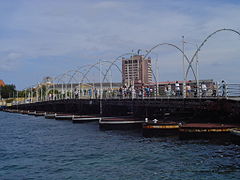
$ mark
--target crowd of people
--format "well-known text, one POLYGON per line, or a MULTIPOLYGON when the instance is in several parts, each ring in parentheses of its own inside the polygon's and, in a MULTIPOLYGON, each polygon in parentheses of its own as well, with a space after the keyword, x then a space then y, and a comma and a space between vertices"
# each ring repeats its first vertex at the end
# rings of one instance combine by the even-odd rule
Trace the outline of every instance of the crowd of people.
MULTIPOLYGON (((201 96, 199 97, 214 96, 212 97, 221 96, 226 96, 227 94, 227 88, 226 84, 224 80, 223 79, 221 83, 217 83, 213 82, 208 84, 208 87, 207 84, 203 82, 199 84, 199 87, 197 87, 196 83, 192 83, 190 82, 186 83, 185 88, 186 93, 186 97, 194 97, 201 96)), ((177 80, 175 84, 171 84, 165 85, 164 90, 166 96, 182 96, 184 92, 183 88, 183 84, 181 87, 178 81, 177 80)))
MULTIPOLYGON (((60 98, 73 98, 77 99, 83 97, 94 99, 105 98, 137 98, 162 96, 173 97, 182 97, 184 92, 183 85, 177 81, 174 83, 170 83, 163 85, 159 85, 158 89, 155 85, 149 86, 139 86, 141 87, 127 86, 125 85, 117 89, 109 88, 103 88, 102 91, 98 88, 78 89, 74 89, 73 93, 63 91, 59 94, 60 98)), ((207 84, 203 82, 200 83, 198 89, 196 83, 192 83, 190 82, 186 83, 185 87, 186 97, 199 97, 197 96, 203 97, 210 96, 214 97, 219 96, 227 96, 227 87, 224 80, 220 83, 216 83, 212 82, 207 84)), ((49 93, 49 99, 53 99, 53 95, 49 93)))

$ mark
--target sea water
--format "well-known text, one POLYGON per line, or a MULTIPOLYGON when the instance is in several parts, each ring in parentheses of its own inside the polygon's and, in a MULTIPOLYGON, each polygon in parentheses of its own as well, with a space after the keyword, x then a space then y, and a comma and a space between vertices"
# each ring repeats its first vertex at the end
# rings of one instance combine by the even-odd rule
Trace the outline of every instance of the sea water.
POLYGON ((103 131, 99 130, 98 123, 74 124, 70 121, 61 121, 26 115, 0 112, 0 179, 3 180, 41 179, 45 180, 49 179, 58 180, 63 179, 96 180, 154 180, 181 179, 185 180, 216 179, 228 180, 235 179, 240 179, 240 146, 229 143, 216 144, 205 140, 190 140, 186 141, 180 140, 176 137, 143 138, 140 131, 103 131))

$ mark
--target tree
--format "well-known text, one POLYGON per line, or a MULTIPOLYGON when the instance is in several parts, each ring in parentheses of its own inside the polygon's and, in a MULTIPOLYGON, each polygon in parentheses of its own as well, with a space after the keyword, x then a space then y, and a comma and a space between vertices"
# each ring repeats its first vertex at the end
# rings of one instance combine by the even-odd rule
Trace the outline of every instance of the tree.
POLYGON ((0 90, 2 99, 3 98, 8 98, 16 96, 16 88, 14 84, 9 84, 11 85, 6 85, 1 87, 0 90))

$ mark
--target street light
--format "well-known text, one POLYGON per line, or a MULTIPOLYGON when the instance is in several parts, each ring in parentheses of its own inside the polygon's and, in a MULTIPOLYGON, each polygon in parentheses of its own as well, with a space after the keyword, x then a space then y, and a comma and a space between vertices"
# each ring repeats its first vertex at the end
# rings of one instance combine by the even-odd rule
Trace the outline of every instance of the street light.
POLYGON ((156 79, 157 80, 156 84, 157 88, 156 89, 157 93, 156 91, 156 96, 158 96, 159 90, 158 84, 159 78, 159 68, 158 64, 159 66, 158 61, 158 57, 159 57, 157 53, 152 53, 156 55, 155 65, 156 79))
POLYGON ((102 97, 103 93, 102 95, 103 91, 102 82, 102 66, 100 58, 99 60, 99 71, 100 85, 100 109, 99 109, 101 116, 102 114, 102 101, 103 95, 102 97))
POLYGON ((183 58, 182 62, 183 70, 183 98, 186 98, 186 83, 185 68, 185 55, 184 57, 185 51, 184 53, 185 49, 185 46, 183 45, 187 42, 184 41, 184 36, 182 36, 182 47, 183 57, 181 58, 183 58))
POLYGON ((133 68, 134 70, 133 63, 133 58, 134 54, 132 49, 131 61, 132 59, 132 88, 131 86, 132 90, 131 88, 132 96, 132 100, 134 97, 134 87, 135 81, 134 83, 135 79, 134 72, 133 68))
MULTIPOLYGON (((197 85, 197 96, 198 98, 200 93, 199 88, 199 60, 198 53, 200 52, 197 52, 195 57, 196 59, 196 79, 197 83, 196 81, 197 85)), ((195 45, 198 50, 199 47, 197 43, 187 42, 186 41, 183 43, 187 43, 190 44, 195 45)), ((185 80, 187 77, 187 72, 185 75, 185 80)))
MULTIPOLYGON (((157 96, 159 92, 158 82, 159 80, 159 73, 158 60, 159 54, 151 51, 152 54, 155 54, 156 57, 155 64, 156 80, 156 92, 157 90, 156 95, 157 96)), ((146 50, 147 53, 150 51, 146 50)))

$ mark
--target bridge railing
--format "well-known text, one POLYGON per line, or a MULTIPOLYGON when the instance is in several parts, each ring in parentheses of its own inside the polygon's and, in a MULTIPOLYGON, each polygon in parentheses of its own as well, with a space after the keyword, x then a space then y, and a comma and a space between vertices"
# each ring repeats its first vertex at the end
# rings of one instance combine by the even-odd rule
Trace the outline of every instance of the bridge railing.
POLYGON ((226 94, 224 94, 228 97, 240 97, 240 84, 236 83, 228 83, 230 84, 226 84, 226 94))
MULTIPOLYGON (((133 92, 130 90, 107 89, 103 89, 102 94, 103 95, 100 95, 100 91, 88 93, 91 91, 87 91, 75 95, 71 97, 70 96, 66 96, 58 95, 42 99, 42 101, 49 101, 67 99, 100 99, 102 96, 102 99, 157 99, 164 98, 162 99, 169 98, 183 98, 182 88, 181 86, 180 92, 178 92, 173 88, 169 90, 165 89, 167 88, 158 89, 158 93, 157 94, 157 89, 153 89, 148 92, 147 91, 143 89, 140 91, 134 90, 133 92)), ((187 89, 186 94, 186 98, 221 98, 240 97, 240 83, 214 83, 214 86, 209 87, 205 89, 201 87, 197 88, 195 85, 195 87, 191 87, 191 90, 187 89)), ((25 99, 25 101, 21 101, 14 103, 17 104, 24 104, 29 103, 42 102, 36 98, 32 98, 30 102, 29 99, 25 99)))

